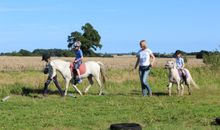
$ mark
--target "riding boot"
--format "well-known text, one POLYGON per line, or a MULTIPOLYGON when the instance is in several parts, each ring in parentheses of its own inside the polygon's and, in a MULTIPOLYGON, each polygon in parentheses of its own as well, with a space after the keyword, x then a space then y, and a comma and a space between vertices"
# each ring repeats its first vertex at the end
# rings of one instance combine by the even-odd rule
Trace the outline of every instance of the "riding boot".
POLYGON ((75 85, 77 84, 77 80, 76 76, 73 76, 71 80, 71 83, 75 85))
POLYGON ((81 83, 82 81, 81 76, 76 76, 76 81, 77 83, 81 83))
POLYGON ((76 78, 76 80, 79 80, 80 78, 81 77, 77 75, 76 78))

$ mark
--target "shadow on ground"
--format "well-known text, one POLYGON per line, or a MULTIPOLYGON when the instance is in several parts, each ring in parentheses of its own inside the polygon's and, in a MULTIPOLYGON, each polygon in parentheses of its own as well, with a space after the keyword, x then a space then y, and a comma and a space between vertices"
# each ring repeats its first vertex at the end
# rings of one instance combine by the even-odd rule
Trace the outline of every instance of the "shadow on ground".
POLYGON ((153 96, 159 96, 157 97, 162 96, 168 96, 168 93, 164 92, 153 92, 153 96))
MULTIPOLYGON (((155 96, 159 96, 157 97, 162 96, 168 96, 168 93, 164 92, 153 92, 152 95, 155 96)), ((138 90, 131 90, 133 91, 129 94, 134 95, 142 95, 142 91, 138 90)))
MULTIPOLYGON (((39 97, 35 94, 39 94, 43 95, 43 89, 36 89, 23 87, 22 90, 22 96, 27 96, 35 98, 39 97)), ((47 90, 47 94, 45 95, 60 95, 59 91, 58 90, 52 91, 54 90, 47 90)))

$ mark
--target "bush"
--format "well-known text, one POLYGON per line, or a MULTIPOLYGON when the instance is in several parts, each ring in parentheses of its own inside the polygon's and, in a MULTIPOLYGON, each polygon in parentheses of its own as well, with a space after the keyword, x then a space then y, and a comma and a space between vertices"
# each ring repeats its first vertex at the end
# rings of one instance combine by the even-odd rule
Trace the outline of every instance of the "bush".
POLYGON ((212 68, 219 69, 220 67, 220 53, 218 52, 214 52, 212 53, 211 53, 203 55, 203 62, 206 64, 211 65, 212 68))

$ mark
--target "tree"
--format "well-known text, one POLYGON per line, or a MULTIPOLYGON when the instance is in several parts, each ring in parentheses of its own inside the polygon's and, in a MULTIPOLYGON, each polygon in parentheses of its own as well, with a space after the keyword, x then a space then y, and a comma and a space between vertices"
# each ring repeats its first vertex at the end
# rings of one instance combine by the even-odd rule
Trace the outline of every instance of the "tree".
POLYGON ((31 52, 27 50, 22 49, 17 53, 19 53, 23 56, 30 56, 31 54, 31 52))
POLYGON ((101 42, 100 44, 101 37, 98 32, 99 31, 96 31, 90 23, 86 23, 85 25, 81 27, 81 28, 83 32, 84 33, 77 32, 79 31, 72 32, 70 36, 68 36, 68 40, 67 40, 69 44, 68 43, 68 48, 71 48, 73 45, 75 41, 80 41, 82 43, 81 48, 84 54, 86 55, 90 55, 94 54, 98 47, 100 50, 102 47, 101 42))
POLYGON ((208 55, 210 52, 203 50, 200 51, 200 52, 196 54, 196 58, 198 59, 202 59, 204 55, 208 55))

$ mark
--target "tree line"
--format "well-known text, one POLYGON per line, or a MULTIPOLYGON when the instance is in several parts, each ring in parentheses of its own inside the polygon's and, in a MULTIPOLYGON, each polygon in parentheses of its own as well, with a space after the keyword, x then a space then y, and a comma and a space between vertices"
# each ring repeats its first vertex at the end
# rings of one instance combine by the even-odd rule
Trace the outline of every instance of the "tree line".
MULTIPOLYGON (((14 52, 0 53, 1 56, 41 56, 45 53, 49 53, 51 56, 62 57, 73 57, 75 56, 73 51, 69 49, 36 49, 32 51, 33 52, 23 49, 22 49, 17 52, 15 50, 14 52)), ((113 57, 115 55, 119 56, 128 55, 136 55, 136 52, 124 53, 98 53, 90 51, 89 53, 85 53, 84 55, 88 57, 113 57)), ((202 50, 199 52, 186 52, 182 51, 182 54, 185 56, 196 56, 196 58, 201 59, 202 59, 204 55, 219 54, 220 54, 218 51, 208 51, 202 50)), ((174 53, 155 53, 153 54, 157 57, 165 58, 169 58, 173 57, 174 53)))
POLYGON ((45 53, 48 53, 52 55, 50 56, 66 57, 70 57, 75 55, 72 54, 74 53, 70 51, 72 50, 62 49, 36 49, 32 51, 33 52, 23 49, 19 50, 18 52, 14 51, 15 52, 1 53, 0 55, 5 56, 41 56, 45 53))

